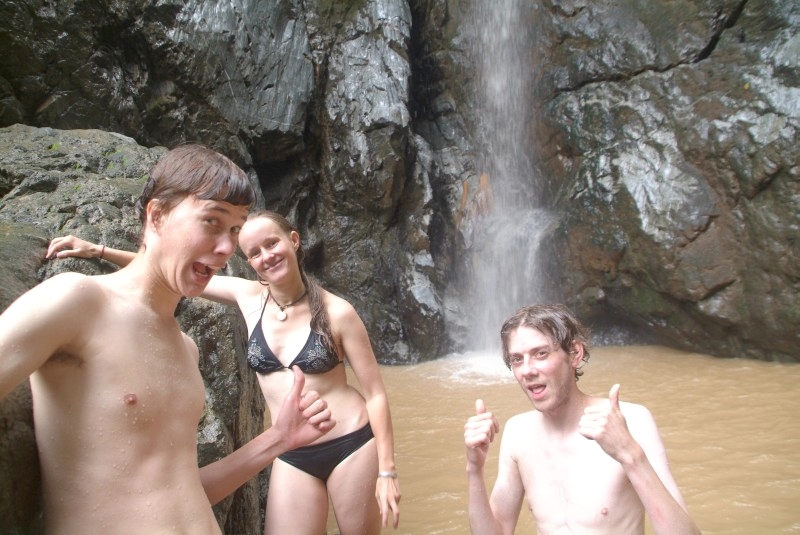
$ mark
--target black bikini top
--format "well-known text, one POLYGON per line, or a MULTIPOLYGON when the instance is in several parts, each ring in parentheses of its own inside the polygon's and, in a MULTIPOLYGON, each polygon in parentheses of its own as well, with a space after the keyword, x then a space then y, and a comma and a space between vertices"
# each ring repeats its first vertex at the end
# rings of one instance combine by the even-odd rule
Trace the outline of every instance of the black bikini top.
MULTIPOLYGON (((303 348, 288 366, 283 366, 270 348, 264 336, 261 324, 261 318, 251 334, 248 343, 247 360, 250 367, 258 373, 266 374, 297 366, 305 373, 314 374, 321 374, 332 370, 342 362, 336 355, 329 352, 322 342, 322 337, 312 329, 303 348)), ((265 302, 261 315, 262 319, 267 302, 265 302)))

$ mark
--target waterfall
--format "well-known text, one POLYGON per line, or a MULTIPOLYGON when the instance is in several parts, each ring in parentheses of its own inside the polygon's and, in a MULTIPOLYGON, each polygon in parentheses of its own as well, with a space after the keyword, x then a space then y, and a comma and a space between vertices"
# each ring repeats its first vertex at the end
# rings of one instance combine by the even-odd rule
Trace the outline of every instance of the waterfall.
POLYGON ((532 160, 534 139, 532 134, 534 66, 532 50, 532 16, 535 8, 529 0, 480 0, 473 5, 473 17, 470 27, 473 58, 477 67, 476 88, 476 143, 481 153, 477 160, 481 177, 472 197, 472 210, 461 229, 471 253, 469 270, 471 274, 467 313, 471 337, 470 346, 477 349, 499 348, 499 330, 503 321, 522 305, 543 301, 548 293, 543 275, 543 261, 540 244, 555 222, 555 217, 541 206, 537 193, 535 165, 532 160))

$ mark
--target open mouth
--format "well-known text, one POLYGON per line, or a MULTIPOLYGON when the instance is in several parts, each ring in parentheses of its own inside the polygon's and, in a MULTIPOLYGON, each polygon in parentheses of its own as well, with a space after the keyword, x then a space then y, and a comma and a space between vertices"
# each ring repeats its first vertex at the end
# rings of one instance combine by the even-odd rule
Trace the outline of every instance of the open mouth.
POLYGON ((534 397, 541 397, 546 389, 545 385, 536 384, 538 385, 532 385, 528 387, 528 389, 534 397))
POLYGON ((193 270, 196 275, 201 278, 210 279, 214 274, 216 270, 207 265, 197 262, 193 264, 193 270))

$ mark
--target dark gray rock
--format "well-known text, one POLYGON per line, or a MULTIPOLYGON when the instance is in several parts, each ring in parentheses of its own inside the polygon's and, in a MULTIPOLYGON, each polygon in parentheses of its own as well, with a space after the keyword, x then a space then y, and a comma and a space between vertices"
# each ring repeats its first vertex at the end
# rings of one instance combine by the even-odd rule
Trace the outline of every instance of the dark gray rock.
POLYGON ((682 12, 662 13, 662 4, 641 4, 633 13, 649 29, 652 16, 662 17, 670 31, 648 34, 616 32, 615 47, 640 51, 637 65, 610 62, 601 76, 589 69, 549 99, 542 113, 554 145, 547 149, 556 155, 548 165, 551 174, 561 176, 559 209, 566 214, 561 245, 564 289, 571 302, 589 314, 607 314, 628 319, 663 336, 669 343, 722 356, 748 356, 770 360, 798 360, 798 230, 800 226, 800 150, 797 143, 800 120, 797 29, 800 11, 794 2, 753 1, 736 3, 670 3, 682 12), (688 24, 682 10, 699 16, 688 24), (694 37, 674 39, 677 33, 694 37), (648 49, 661 52, 642 55, 648 49))

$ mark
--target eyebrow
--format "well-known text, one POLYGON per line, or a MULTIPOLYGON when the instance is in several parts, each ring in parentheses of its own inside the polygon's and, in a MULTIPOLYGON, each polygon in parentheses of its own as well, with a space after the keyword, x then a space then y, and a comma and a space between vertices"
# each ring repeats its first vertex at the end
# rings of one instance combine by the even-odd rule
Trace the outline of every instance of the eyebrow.
MULTIPOLYGON (((205 205, 201 210, 205 211, 222 213, 228 215, 233 215, 233 211, 222 203, 231 204, 224 201, 210 200, 210 204, 205 205)), ((244 214, 242 217, 243 222, 247 220, 247 215, 249 214, 244 214)))
POLYGON ((525 353, 526 352, 534 353, 539 351, 543 349, 552 349, 553 345, 554 344, 545 344, 547 345, 542 345, 533 347, 525 350, 521 352, 510 351, 509 354, 513 356, 514 355, 520 355, 525 353))

